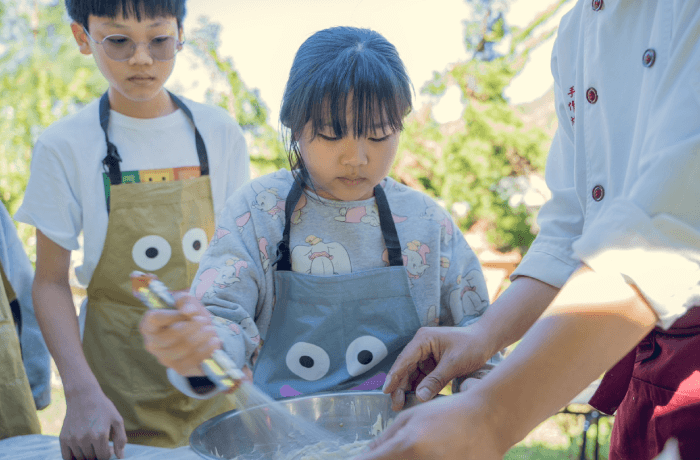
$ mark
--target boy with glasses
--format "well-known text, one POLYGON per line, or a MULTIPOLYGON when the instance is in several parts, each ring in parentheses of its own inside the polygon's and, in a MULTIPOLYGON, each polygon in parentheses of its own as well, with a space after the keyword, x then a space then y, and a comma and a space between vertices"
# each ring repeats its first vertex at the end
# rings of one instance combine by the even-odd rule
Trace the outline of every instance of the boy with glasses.
POLYGON ((200 402, 184 396, 169 384, 164 368, 145 350, 137 327, 145 308, 131 294, 129 274, 135 270, 153 272, 174 289, 189 289, 201 256, 214 234, 214 217, 229 195, 249 178, 249 160, 242 131, 224 110, 177 98, 163 87, 174 67, 176 53, 182 49, 185 0, 66 0, 72 31, 81 53, 94 56, 97 66, 110 85, 104 96, 48 128, 36 142, 25 200, 14 218, 37 227, 37 264, 33 293, 37 318, 63 380, 68 409, 60 437, 63 458, 110 458, 109 438, 114 441, 114 452, 121 457, 125 442, 173 447, 186 444, 191 430, 205 420, 232 407, 224 400, 200 402), (68 278, 71 251, 79 248, 78 237, 82 230, 84 239, 84 263, 75 272, 89 294, 76 319, 68 278))

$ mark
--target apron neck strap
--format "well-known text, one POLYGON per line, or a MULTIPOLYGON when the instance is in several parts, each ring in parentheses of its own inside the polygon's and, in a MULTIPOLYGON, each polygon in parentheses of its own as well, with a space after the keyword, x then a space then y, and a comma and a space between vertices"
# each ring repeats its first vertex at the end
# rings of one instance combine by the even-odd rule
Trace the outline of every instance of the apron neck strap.
MULTIPOLYGON (((403 259, 401 253, 400 243, 387 198, 382 187, 378 184, 374 189, 374 193, 379 213, 380 226, 389 257, 390 266, 403 266, 403 259)), ((294 182, 285 202, 285 225, 283 233, 283 239, 278 243, 276 252, 277 256, 272 265, 276 265, 278 271, 291 271, 290 233, 291 227, 291 218, 297 204, 303 192, 305 184, 301 176, 295 176, 294 182)))
POLYGON ((181 99, 168 91, 168 93, 177 106, 183 111, 190 120, 193 126, 195 135, 196 147, 200 165, 201 176, 205 176, 209 175, 209 168, 207 152, 203 139, 199 132, 195 123, 194 117, 191 111, 184 103, 181 99))
MULTIPOLYGON (((99 117, 100 125, 104 133, 107 147, 107 154, 102 162, 110 181, 110 185, 117 185, 122 183, 122 177, 119 163, 122 161, 119 155, 116 147, 109 139, 108 134, 108 130, 110 114, 110 105, 107 91, 100 97, 99 108, 99 117)), ((181 99, 168 91, 168 94, 173 102, 181 109, 190 120, 194 128, 197 152, 200 165, 200 172, 201 176, 209 175, 209 168, 207 152, 203 139, 196 126, 193 114, 181 99)), ((109 213, 109 196, 107 199, 107 209, 109 213)))
POLYGON ((404 266, 399 239, 388 201, 383 188, 379 184, 374 187, 375 199, 378 207, 380 226, 386 247, 387 247, 390 266, 404 266))

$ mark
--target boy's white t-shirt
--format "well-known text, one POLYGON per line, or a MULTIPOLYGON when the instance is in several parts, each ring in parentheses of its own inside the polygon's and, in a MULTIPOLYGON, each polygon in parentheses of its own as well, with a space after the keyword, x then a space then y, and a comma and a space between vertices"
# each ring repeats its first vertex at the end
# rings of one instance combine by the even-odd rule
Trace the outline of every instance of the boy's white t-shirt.
MULTIPOLYGON (((106 154, 105 135, 99 124, 99 100, 95 100, 76 113, 54 123, 41 134, 34 148, 31 164, 31 173, 22 205, 13 217, 17 220, 34 226, 58 245, 70 250, 79 249, 78 234, 84 233, 84 263, 76 269, 76 276, 83 285, 88 285, 101 255, 105 240, 108 222, 103 176, 105 170, 102 161, 106 154)), ((174 113, 154 119, 136 119, 111 111, 108 132, 110 140, 117 148, 122 161, 120 165, 121 171, 143 170, 199 166, 192 123, 182 110, 178 109, 174 113)), ((249 179, 249 158, 242 130, 223 109, 181 98, 192 112, 197 127, 206 145, 210 171, 214 210, 217 215, 232 192, 249 179)))

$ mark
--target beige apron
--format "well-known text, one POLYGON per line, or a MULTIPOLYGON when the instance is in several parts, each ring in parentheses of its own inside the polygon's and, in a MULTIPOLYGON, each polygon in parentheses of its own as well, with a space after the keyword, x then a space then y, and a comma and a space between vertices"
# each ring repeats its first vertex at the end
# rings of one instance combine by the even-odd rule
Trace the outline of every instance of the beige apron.
MULTIPOLYGON (((129 443, 166 447, 186 446, 191 431, 201 423, 218 414, 234 408, 224 395, 203 401, 186 396, 172 386, 166 376, 166 370, 145 348, 138 327, 146 308, 131 292, 130 273, 135 270, 154 273, 173 290, 188 290, 198 269, 198 263, 213 234, 215 223, 208 167, 202 166, 203 176, 184 180, 156 181, 111 185, 108 196, 110 213, 106 238, 102 254, 87 290, 88 298, 83 347, 86 357, 106 396, 112 401, 123 418, 129 443)), ((206 166, 207 161, 205 152, 199 159, 206 166)))
POLYGON ((36 434, 41 433, 41 427, 38 419, 30 385, 25 372, 18 338, 10 307, 10 301, 16 297, 0 265, 0 276, 3 280, 0 284, 0 439, 21 435, 36 434))

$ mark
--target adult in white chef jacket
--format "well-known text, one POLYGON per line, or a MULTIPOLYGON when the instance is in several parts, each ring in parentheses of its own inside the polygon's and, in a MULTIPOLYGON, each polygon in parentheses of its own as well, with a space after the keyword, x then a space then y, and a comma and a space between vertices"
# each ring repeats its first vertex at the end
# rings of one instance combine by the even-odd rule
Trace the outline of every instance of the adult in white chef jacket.
POLYGON ((539 212, 540 233, 513 275, 512 283, 477 324, 463 330, 441 328, 421 331, 398 358, 384 386, 400 407, 405 376, 432 353, 441 362, 417 390, 424 401, 430 398, 448 381, 477 368, 490 354, 526 335, 512 354, 481 381, 465 381, 463 394, 414 408, 400 415, 362 460, 415 458, 498 459, 540 422, 560 409, 590 382, 609 370, 591 404, 616 414, 609 459, 656 457, 669 437, 678 439, 682 459, 700 458, 700 258, 700 0, 579 0, 561 22, 551 61, 559 126, 547 162, 546 179, 553 196, 539 212))

